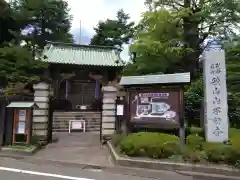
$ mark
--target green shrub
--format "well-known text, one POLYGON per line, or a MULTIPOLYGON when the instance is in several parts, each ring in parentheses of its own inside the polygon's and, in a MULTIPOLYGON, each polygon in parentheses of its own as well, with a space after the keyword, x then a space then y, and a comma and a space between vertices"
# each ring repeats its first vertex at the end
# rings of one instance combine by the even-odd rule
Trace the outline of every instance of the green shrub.
POLYGON ((31 138, 31 142, 29 142, 33 145, 38 145, 40 142, 41 137, 36 135, 33 135, 31 138))
POLYGON ((180 151, 179 138, 176 136, 167 134, 159 133, 143 132, 139 132, 141 133, 134 133, 127 136, 123 138, 119 146, 122 153, 127 155, 130 156, 141 156, 153 158, 167 158, 175 154, 178 154, 180 151))
POLYGON ((231 165, 240 166, 240 139, 239 141, 240 134, 240 130, 236 129, 230 129, 230 140, 228 144, 216 143, 211 143, 205 142, 204 137, 198 135, 201 130, 191 129, 192 134, 188 135, 186 139, 186 146, 180 148, 180 142, 178 137, 173 135, 161 133, 157 133, 145 132, 134 133, 124 137, 116 137, 115 141, 119 148, 121 153, 129 156, 136 157, 146 157, 158 159, 165 158, 170 158, 179 157, 189 162, 197 163, 198 162, 202 162, 223 163, 231 165))
POLYGON ((193 150, 202 150, 202 147, 204 142, 204 138, 200 136, 197 134, 193 134, 188 136, 187 137, 186 142, 189 147, 193 150))
POLYGON ((184 151, 183 152, 183 159, 186 161, 194 163, 201 162, 206 160, 206 155, 204 151, 196 150, 191 149, 190 147, 186 147, 184 151))
POLYGON ((240 130, 238 129, 231 128, 230 130, 229 137, 230 135, 230 140, 232 151, 232 158, 228 161, 230 161, 239 167, 240 163, 240 138, 239 140, 240 136, 240 130))
POLYGON ((234 147, 233 145, 228 145, 217 143, 205 143, 204 150, 206 154, 207 159, 209 162, 218 163, 224 163, 234 165, 238 162, 240 156, 239 151, 239 149, 234 147))
POLYGON ((232 128, 230 128, 229 133, 229 135, 230 139, 239 137, 240 135, 240 129, 232 128))
POLYGON ((220 163, 224 162, 225 158, 226 151, 229 150, 226 147, 226 145, 218 143, 206 143, 204 146, 204 150, 206 154, 207 158, 208 161, 216 163, 220 163))
POLYGON ((204 131, 204 129, 199 127, 197 127, 191 126, 193 127, 188 127, 187 130, 187 135, 193 135, 191 134, 202 136, 200 137, 204 137, 205 136, 204 131))
POLYGON ((112 137, 112 142, 115 147, 117 147, 125 136, 121 134, 114 134, 112 137))

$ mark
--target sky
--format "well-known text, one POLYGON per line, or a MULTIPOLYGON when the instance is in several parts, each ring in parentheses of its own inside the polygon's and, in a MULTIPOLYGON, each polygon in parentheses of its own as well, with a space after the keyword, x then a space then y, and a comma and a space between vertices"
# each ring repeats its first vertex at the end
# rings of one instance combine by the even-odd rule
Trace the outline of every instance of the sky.
MULTIPOLYGON (((72 32, 76 40, 79 44, 80 36, 79 38, 80 30, 80 23, 81 25, 81 44, 87 44, 94 33, 94 28, 100 20, 104 20, 108 18, 113 20, 116 16, 116 12, 121 8, 130 15, 132 21, 139 22, 142 12, 145 12, 144 0, 67 0, 70 8, 70 13, 73 17, 71 33, 72 32)), ((128 46, 125 45, 124 51, 120 54, 123 60, 128 60, 128 46)))

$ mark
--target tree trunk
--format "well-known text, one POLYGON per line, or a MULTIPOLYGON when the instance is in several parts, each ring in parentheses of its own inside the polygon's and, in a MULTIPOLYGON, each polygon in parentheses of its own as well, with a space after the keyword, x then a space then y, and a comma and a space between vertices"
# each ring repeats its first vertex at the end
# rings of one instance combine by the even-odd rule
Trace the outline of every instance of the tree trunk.
MULTIPOLYGON (((199 59, 199 35, 198 28, 199 24, 198 20, 192 18, 195 16, 191 14, 190 13, 187 17, 183 18, 183 24, 184 36, 185 46, 186 48, 190 48, 193 51, 186 53, 185 57, 184 55, 183 63, 187 64, 187 69, 185 69, 191 73, 191 77, 192 79, 196 79, 198 75, 199 59)), ((190 9, 191 9, 191 0, 184 0, 184 7, 190 9)))

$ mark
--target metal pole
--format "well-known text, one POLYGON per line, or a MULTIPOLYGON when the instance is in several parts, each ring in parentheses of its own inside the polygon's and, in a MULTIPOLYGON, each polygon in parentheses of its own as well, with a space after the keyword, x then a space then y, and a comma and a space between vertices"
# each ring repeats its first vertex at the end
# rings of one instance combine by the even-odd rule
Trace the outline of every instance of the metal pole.
POLYGON ((79 44, 81 44, 81 38, 82 34, 81 25, 81 19, 80 22, 80 27, 79 40, 79 44))

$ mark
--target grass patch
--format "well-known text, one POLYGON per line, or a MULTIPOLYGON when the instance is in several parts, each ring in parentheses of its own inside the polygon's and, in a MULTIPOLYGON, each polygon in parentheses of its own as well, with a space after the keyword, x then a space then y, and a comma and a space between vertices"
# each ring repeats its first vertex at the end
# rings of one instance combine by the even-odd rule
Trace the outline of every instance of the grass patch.
POLYGON ((7 147, 10 148, 14 150, 31 150, 37 147, 33 145, 11 145, 7 147))

